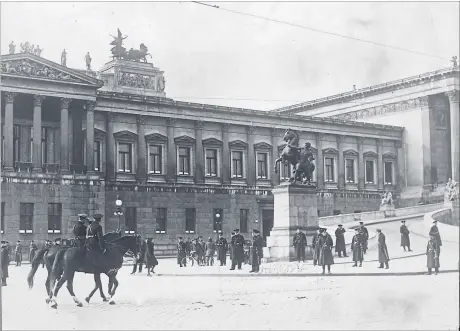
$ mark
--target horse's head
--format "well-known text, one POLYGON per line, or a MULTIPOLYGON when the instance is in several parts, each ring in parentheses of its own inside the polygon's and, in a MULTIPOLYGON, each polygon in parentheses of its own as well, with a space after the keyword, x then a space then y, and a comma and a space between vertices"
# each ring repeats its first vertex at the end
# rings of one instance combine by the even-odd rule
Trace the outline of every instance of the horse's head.
POLYGON ((111 242, 113 244, 120 247, 123 247, 123 255, 128 251, 132 253, 133 255, 137 255, 139 253, 138 238, 137 236, 123 236, 119 238, 118 238, 111 242))
POLYGON ((147 52, 148 50, 147 46, 143 43, 141 43, 140 46, 140 50, 143 51, 147 52))
POLYGON ((292 130, 288 129, 285 133, 283 137, 283 140, 288 143, 294 145, 298 142, 298 138, 297 136, 292 130))

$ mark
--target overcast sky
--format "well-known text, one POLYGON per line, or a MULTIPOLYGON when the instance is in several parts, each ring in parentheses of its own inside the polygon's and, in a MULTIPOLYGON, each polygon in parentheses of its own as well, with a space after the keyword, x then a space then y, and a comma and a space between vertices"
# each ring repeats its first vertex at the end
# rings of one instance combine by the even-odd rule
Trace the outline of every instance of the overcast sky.
POLYGON ((138 48, 142 42, 148 46, 155 65, 165 72, 167 96, 186 101, 259 109, 271 109, 351 90, 354 83, 359 88, 450 66, 449 58, 459 53, 459 2, 443 3, 439 2, 335 3, 250 3, 221 2, 217 4, 221 7, 362 39, 404 48, 445 58, 441 59, 404 52, 237 14, 188 2, 152 3, 143 2, 133 3, 2 3, 1 5, 1 54, 7 54, 10 41, 15 41, 18 52, 20 42, 28 41, 44 48, 42 56, 59 64, 62 48, 67 49, 67 66, 83 69, 85 65, 84 56, 89 51, 93 59, 92 68, 97 69, 110 60, 110 43, 118 28, 129 37, 123 42, 126 48, 138 48))

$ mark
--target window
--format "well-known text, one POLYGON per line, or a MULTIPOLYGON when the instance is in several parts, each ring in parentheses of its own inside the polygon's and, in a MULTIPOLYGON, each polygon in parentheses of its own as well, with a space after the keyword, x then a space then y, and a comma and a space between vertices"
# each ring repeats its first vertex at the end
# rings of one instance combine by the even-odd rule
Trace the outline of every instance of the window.
POLYGON ((354 160, 352 159, 346 159, 346 182, 349 183, 354 183, 355 181, 354 164, 354 160))
POLYGON ((196 209, 194 208, 186 208, 185 213, 185 233, 190 234, 191 234, 195 233, 196 227, 196 209))
POLYGON ((126 207, 125 210, 125 233, 129 234, 133 234, 136 233, 137 227, 137 215, 136 208, 134 207, 126 207))
POLYGON ((94 142, 94 171, 101 171, 101 155, 102 151, 101 146, 102 145, 101 141, 97 140, 95 141, 94 142))
POLYGON ((190 175, 190 148, 188 147, 180 147, 178 148, 179 160, 179 175, 190 175))
POLYGON ((149 173, 156 174, 162 174, 162 157, 163 155, 162 150, 162 146, 160 145, 149 145, 149 161, 148 159, 149 165, 149 173))
POLYGON ((14 125, 13 128, 13 161, 15 162, 19 162, 20 160, 19 155, 20 157, 21 147, 20 149, 21 144, 20 133, 20 126, 18 125, 14 125))
POLYGON ((61 233, 61 227, 62 221, 61 223, 62 215, 62 204, 60 203, 49 203, 48 206, 48 233, 61 233))
POLYGON ((237 178, 243 178, 243 152, 241 151, 232 151, 232 177, 237 178))
POLYGON ((285 163, 281 162, 281 166, 280 179, 283 180, 287 180, 291 178, 291 165, 287 162, 285 163))
POLYGON ((334 162, 335 159, 330 157, 326 157, 325 160, 326 175, 325 180, 327 182, 333 182, 335 181, 334 162))
POLYGON ((33 233, 33 222, 34 208, 34 204, 32 203, 20 203, 20 217, 19 232, 22 233, 33 233))
POLYGON ((222 231, 223 212, 223 210, 221 209, 214 209, 213 212, 213 228, 214 232, 222 231))
POLYGON ((1 233, 4 233, 5 227, 5 202, 1 202, 1 229, 0 227, 1 233))
POLYGON ((165 208, 157 208, 156 211, 156 233, 163 234, 165 234, 167 229, 167 209, 165 208))
POLYGON ((368 160, 366 161, 365 162, 365 179, 366 183, 374 183, 374 161, 370 161, 368 160))
POLYGON ((217 149, 206 149, 205 153, 206 157, 206 163, 205 168, 206 176, 216 177, 217 175, 217 149))
POLYGON ((248 218, 249 210, 247 209, 240 209, 240 232, 245 233, 249 232, 248 231, 248 218))
POLYGON ((267 179, 268 177, 268 170, 267 172, 268 166, 268 153, 257 153, 257 178, 260 179, 267 179))
POLYGON ((118 148, 118 171, 128 173, 132 172, 132 144, 128 143, 119 143, 118 148))
POLYGON ((48 128, 42 126, 41 148, 42 146, 42 162, 45 164, 49 163, 48 146, 48 128))
POLYGON ((393 162, 384 162, 384 183, 388 185, 392 185, 393 183, 393 162))

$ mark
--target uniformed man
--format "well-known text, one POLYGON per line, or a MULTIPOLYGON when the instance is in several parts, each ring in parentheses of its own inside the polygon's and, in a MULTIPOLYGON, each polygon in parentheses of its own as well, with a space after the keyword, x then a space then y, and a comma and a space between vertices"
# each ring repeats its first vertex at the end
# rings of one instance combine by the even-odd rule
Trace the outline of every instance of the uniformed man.
POLYGON ((400 228, 401 240, 401 245, 406 252, 406 247, 407 247, 409 252, 411 252, 410 243, 409 233, 410 233, 405 223, 407 222, 404 220, 401 221, 402 224, 400 228))
POLYGON ((363 257, 363 247, 362 236, 359 228, 355 228, 355 235, 353 236, 351 245, 352 255, 354 263, 353 267, 358 267, 357 263, 359 262, 359 267, 362 267, 363 257))
POLYGON ((186 258, 185 260, 186 254, 186 246, 182 239, 182 237, 178 237, 177 250, 177 264, 179 264, 181 268, 182 267, 186 267, 186 258))
POLYGON ((362 221, 360 223, 359 221, 360 227, 360 232, 362 240, 362 245, 363 253, 366 254, 368 248, 368 244, 369 234, 368 230, 364 225, 362 221))
POLYGON ((300 263, 300 259, 303 262, 305 262, 305 248, 307 244, 307 239, 305 233, 301 232, 300 228, 297 228, 296 233, 293 238, 293 245, 296 251, 296 254, 298 263, 300 263))
POLYGON ((56 238, 54 241, 54 245, 57 246, 61 246, 62 239, 60 238, 56 238))
POLYGON ((220 262, 220 266, 222 266, 226 265, 226 255, 228 248, 228 244, 226 239, 224 238, 222 233, 219 233, 219 237, 217 241, 218 253, 218 258, 220 262))
POLYGON ((2 286, 7 286, 6 278, 10 277, 9 276, 8 272, 9 260, 9 254, 8 245, 6 241, 1 241, 1 261, 2 275, 1 279, 2 283, 2 286))
POLYGON ((263 251, 264 241, 262 237, 260 236, 260 232, 254 228, 253 233, 253 237, 251 250, 252 260, 252 268, 250 272, 259 272, 260 268, 261 259, 263 258, 263 251))
POLYGON ((77 224, 74 225, 73 230, 73 234, 75 238, 75 242, 77 246, 83 249, 85 247, 86 241, 87 227, 85 223, 87 219, 87 215, 85 214, 79 214, 78 216, 79 218, 77 224))
POLYGON ((232 238, 234 237, 235 233, 233 230, 231 233, 231 235, 229 249, 229 254, 230 260, 233 260, 233 246, 232 242, 233 242, 232 238))
POLYGON ((33 260, 35 256, 35 254, 38 248, 37 247, 35 243, 34 244, 34 240, 32 240, 29 247, 29 262, 31 263, 33 260))
MULTIPOLYGON (((44 248, 48 250, 52 247, 52 243, 51 241, 47 239, 45 242, 45 246, 44 248)), ((43 257, 42 262, 42 268, 46 267, 45 266, 45 259, 46 253, 43 257)))
POLYGON ((94 220, 87 228, 87 236, 88 244, 90 251, 91 261, 95 267, 104 267, 103 255, 106 251, 103 238, 103 231, 100 222, 103 216, 101 213, 93 215, 94 220))
POLYGON ((385 264, 385 269, 389 269, 389 257, 388 250, 387 248, 385 235, 382 233, 381 229, 377 229, 378 239, 378 257, 380 265, 379 268, 383 268, 385 264))
POLYGON ((245 240, 243 236, 239 233, 239 229, 234 229, 235 234, 232 238, 231 242, 233 251, 233 256, 231 269, 229 270, 235 270, 235 267, 238 266, 238 270, 242 270, 242 264, 244 260, 244 250, 245 240))
POLYGON ((313 241, 312 240, 313 259, 313 265, 315 266, 317 265, 319 260, 320 252, 319 240, 322 232, 323 232, 323 228, 320 228, 316 234, 314 234, 313 241))
POLYGON ((433 235, 436 241, 437 245, 437 256, 439 260, 439 258, 440 252, 442 244, 442 241, 440 235, 439 230, 437 226, 437 220, 433 221, 433 225, 431 228, 429 232, 429 236, 433 235))
POLYGON ((336 241, 335 248, 335 252, 339 253, 338 254, 338 257, 342 257, 342 252, 344 257, 347 257, 346 251, 345 236, 346 231, 343 227, 342 224, 339 224, 337 229, 335 231, 336 241))
POLYGON ((131 273, 131 274, 135 274, 138 269, 140 274, 142 271, 143 264, 145 259, 146 245, 146 244, 142 239, 140 235, 138 235, 137 238, 137 247, 138 255, 134 257, 133 269, 131 273), (136 267, 139 266, 139 268, 136 267))
POLYGON ((18 240, 15 249, 15 258, 16 266, 21 266, 22 260, 22 246, 20 242, 20 240, 18 240))

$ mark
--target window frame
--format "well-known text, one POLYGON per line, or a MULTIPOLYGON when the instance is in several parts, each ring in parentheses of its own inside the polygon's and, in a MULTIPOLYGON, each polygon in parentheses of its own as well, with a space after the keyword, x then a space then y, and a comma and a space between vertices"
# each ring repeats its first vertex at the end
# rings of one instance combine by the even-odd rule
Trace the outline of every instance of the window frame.
POLYGON ((164 144, 155 143, 151 142, 152 143, 148 143, 147 147, 148 153, 148 160, 147 164, 148 168, 148 174, 155 175, 164 175, 164 144), (151 157, 152 156, 157 156, 159 159, 159 170, 153 169, 151 168, 156 168, 156 157, 152 162, 151 157), (156 147, 160 148, 159 149, 159 153, 158 154, 152 153, 152 149, 156 147))
POLYGON ((374 185, 376 184, 375 177, 376 165, 376 161, 372 159, 366 159, 364 160, 365 174, 365 184, 369 184, 374 185), (368 164, 372 163, 372 181, 369 181, 368 174, 368 164))
POLYGON ((323 163, 324 183, 327 184, 337 184, 338 182, 338 161, 339 151, 334 148, 325 148, 327 149, 323 149, 323 163), (333 177, 332 179, 328 179, 327 163, 326 160, 328 159, 332 159, 332 166, 331 164, 333 177))
POLYGON ((2 235, 5 231, 6 224, 5 223, 5 212, 6 204, 3 200, 0 204, 0 232, 2 235))
POLYGON ((230 160, 230 178, 234 180, 243 180, 247 179, 247 159, 248 145, 247 143, 240 140, 236 140, 229 143, 230 160), (233 154, 234 152, 238 152, 241 153, 241 176, 239 176, 235 172, 235 168, 233 154))
POLYGON ((155 226, 156 224, 155 233, 158 234, 166 234, 167 232, 168 209, 164 207, 157 207, 155 210, 155 226), (159 226, 162 225, 162 227, 159 226))
POLYGON ((187 135, 183 135, 178 137, 174 138, 176 151, 176 175, 179 177, 189 177, 187 178, 193 177, 195 172, 194 170, 195 164, 194 156, 195 150, 195 139, 187 135), (180 149, 187 148, 188 150, 188 173, 181 171, 181 162, 180 149))
POLYGON ((19 214, 20 218, 19 223, 19 233, 22 234, 33 234, 34 232, 34 203, 20 203, 19 208, 20 209, 19 214), (29 209, 31 209, 30 213, 22 214, 23 209, 23 205, 26 210, 26 213, 28 208, 26 207, 32 207, 29 209), (24 229, 21 228, 24 222, 23 218, 25 217, 29 218, 31 219, 26 220, 26 225, 24 229), (27 229, 27 224, 30 224, 31 229, 27 229))
POLYGON ((239 228, 241 233, 248 233, 249 225, 249 209, 246 209, 242 208, 241 210, 240 208, 240 213, 239 228))
MULTIPOLYGON (((47 232, 49 233, 53 233, 57 234, 61 233, 62 229, 62 203, 48 203, 48 228, 47 232), (54 214, 50 215, 50 207, 51 205, 56 206, 58 206, 57 211, 58 209, 58 214, 54 214), (50 229, 50 219, 51 220, 53 221, 51 223, 58 224, 59 224, 59 229, 50 229), (53 218, 59 218, 59 222, 56 222, 56 219, 53 220, 53 218)), ((54 212, 54 207, 53 210, 54 212)))
POLYGON ((344 153, 344 164, 345 170, 344 168, 345 178, 345 184, 357 184, 358 172, 358 162, 359 154, 357 151, 350 149, 351 150, 346 150, 344 153), (349 172, 347 165, 348 160, 349 161, 353 161, 353 171, 352 176, 353 180, 351 181, 348 180, 348 176, 349 172))
POLYGON ((133 158, 134 150, 134 143, 126 142, 117 142, 117 172, 120 173, 127 173, 129 174, 134 173, 134 160, 133 162, 134 156, 133 158), (128 156, 128 165, 129 163, 131 169, 126 169, 125 162, 122 163, 124 164, 124 169, 121 169, 121 164, 120 166, 121 160, 121 153, 123 153, 123 162, 126 155, 128 156), (128 147, 128 152, 121 152, 120 150, 120 146, 123 145, 127 145, 128 147))
POLYGON ((147 172, 148 176, 155 177, 165 177, 167 170, 167 158, 168 148, 167 143, 168 139, 167 136, 163 135, 159 133, 152 133, 145 136, 145 138, 147 149, 147 172), (150 157, 151 146, 157 146, 161 147, 161 173, 156 173, 150 170, 152 169, 150 157))
POLYGON ((116 167, 116 173, 129 175, 136 174, 137 157, 138 157, 137 153, 137 148, 138 135, 130 131, 125 130, 120 132, 114 133, 114 136, 116 144, 116 161, 114 166, 116 167), (130 145, 131 157, 130 161, 131 171, 126 171, 125 169, 121 169, 120 164, 120 144, 126 144, 130 145))
POLYGON ((269 152, 263 151, 256 151, 256 178, 259 180, 266 180, 270 179, 269 168, 268 163, 269 165, 269 152), (260 173, 260 168, 258 168, 262 165, 265 169, 262 170, 264 170, 266 175, 262 176, 260 173), (265 159, 261 162, 260 158, 259 160, 259 155, 264 155, 265 159))
POLYGON ((219 149, 214 147, 206 147, 204 148, 205 160, 205 177, 214 178, 218 178, 220 174, 219 171, 219 149), (215 173, 211 173, 210 166, 210 164, 208 164, 208 160, 214 160, 215 164, 215 173), (207 154, 208 151, 214 151, 215 153, 215 157, 208 157, 207 154))
POLYGON ((183 146, 179 145, 178 147, 177 145, 177 175, 180 176, 185 176, 187 177, 192 176, 191 162, 192 148, 189 146, 183 146), (181 150, 186 150, 186 154, 188 155, 181 155, 181 150), (187 168, 189 169, 185 169, 185 165, 187 168), (182 161, 186 160, 186 162, 182 161))
POLYGON ((390 152, 383 154, 382 158, 383 176, 383 184, 386 186, 395 186, 396 184, 396 169, 397 159, 396 155, 390 152), (391 165, 391 182, 387 182, 386 167, 386 163, 390 163, 391 165))
POLYGON ((125 210, 124 217, 125 215, 124 222, 124 226, 125 228, 124 233, 127 234, 135 234, 137 231, 138 224, 137 223, 137 209, 136 207, 128 206, 124 208, 126 209, 125 210), (134 231, 129 225, 129 217, 133 216, 132 217, 131 223, 134 223, 134 231), (130 211, 134 211, 133 214, 134 215, 128 215, 132 212, 130 211))
POLYGON ((356 183, 355 170, 355 159, 351 158, 345 158, 345 182, 349 184, 353 184, 356 183), (348 164, 349 161, 351 161, 351 174, 352 179, 350 181, 349 178, 350 172, 350 168, 348 164))
POLYGON ((335 160, 337 159, 332 156, 325 156, 324 159, 324 165, 325 169, 324 174, 324 181, 327 183, 336 183, 335 172, 335 160), (332 162, 330 166, 331 167, 331 171, 332 179, 329 179, 328 176, 329 175, 328 170, 328 164, 327 160, 331 160, 332 162))
POLYGON ((185 208, 185 233, 188 234, 194 234, 196 231, 196 208, 185 208), (193 222, 193 230, 189 229, 188 228, 189 220, 192 220, 193 222), (190 219, 188 212, 192 212, 193 216, 194 217, 190 219))

